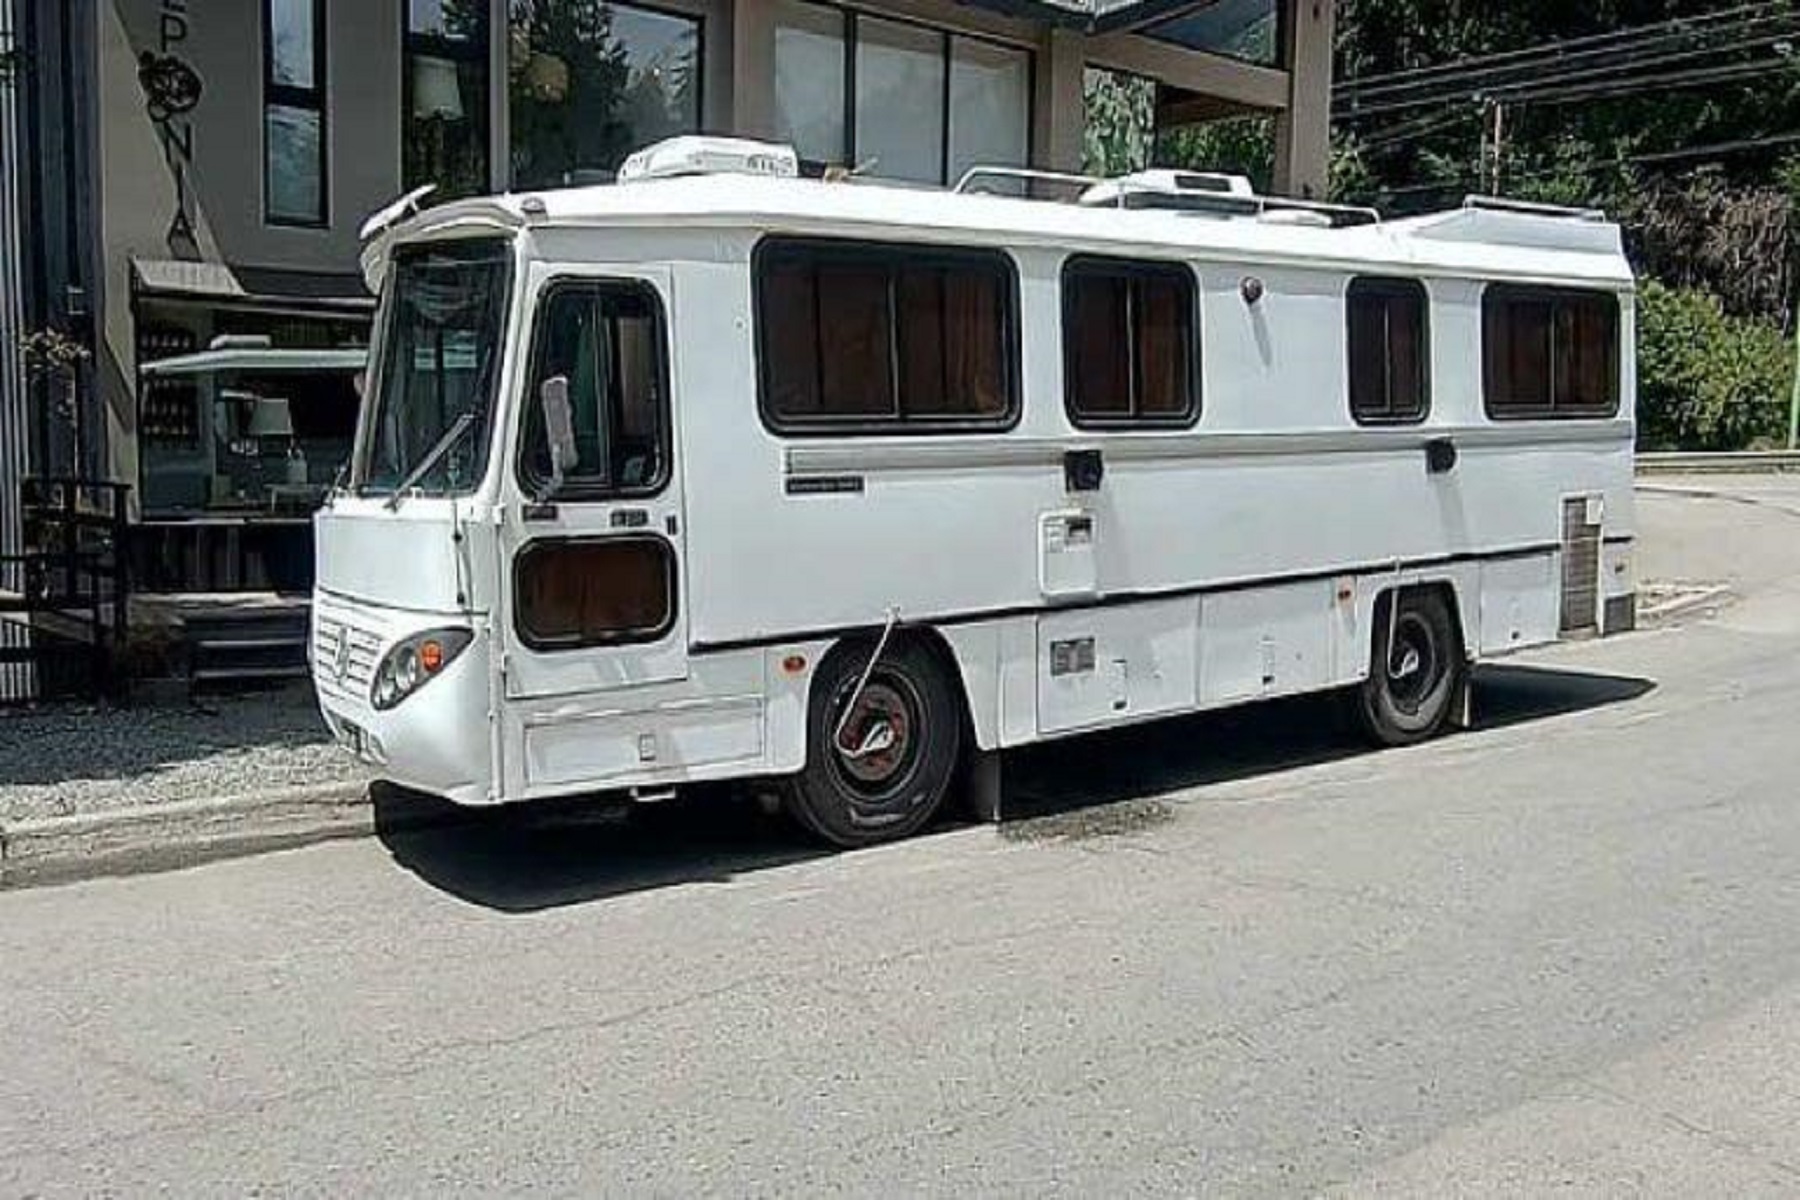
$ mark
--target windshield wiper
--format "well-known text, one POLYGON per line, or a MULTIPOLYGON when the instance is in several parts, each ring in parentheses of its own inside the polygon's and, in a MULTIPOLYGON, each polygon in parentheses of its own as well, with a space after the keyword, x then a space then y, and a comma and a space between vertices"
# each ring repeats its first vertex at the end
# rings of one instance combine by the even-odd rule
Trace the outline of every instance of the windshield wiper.
POLYGON ((474 424, 477 417, 473 411, 465 410, 431 449, 395 488, 386 503, 386 508, 391 511, 396 510, 406 494, 450 452, 474 424))

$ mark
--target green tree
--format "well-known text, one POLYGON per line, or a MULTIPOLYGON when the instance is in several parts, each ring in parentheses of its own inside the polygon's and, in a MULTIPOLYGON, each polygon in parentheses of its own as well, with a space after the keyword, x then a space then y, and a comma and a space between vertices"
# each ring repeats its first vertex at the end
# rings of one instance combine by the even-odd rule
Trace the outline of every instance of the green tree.
POLYGON ((1651 449, 1726 450, 1778 445, 1784 436, 1794 360, 1792 344, 1772 322, 1727 316, 1717 298, 1701 290, 1672 288, 1651 280, 1641 284, 1638 307, 1640 444, 1651 449))

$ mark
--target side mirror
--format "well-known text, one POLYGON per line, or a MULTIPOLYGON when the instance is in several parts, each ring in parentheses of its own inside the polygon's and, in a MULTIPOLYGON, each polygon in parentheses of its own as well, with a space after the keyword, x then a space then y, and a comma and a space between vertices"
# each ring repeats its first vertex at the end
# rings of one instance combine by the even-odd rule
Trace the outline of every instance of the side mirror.
POLYGON ((540 397, 551 462, 551 477, 549 491, 554 492, 560 489, 568 471, 578 464, 578 453, 574 432, 572 408, 567 377, 559 375, 545 380, 540 387, 540 397))

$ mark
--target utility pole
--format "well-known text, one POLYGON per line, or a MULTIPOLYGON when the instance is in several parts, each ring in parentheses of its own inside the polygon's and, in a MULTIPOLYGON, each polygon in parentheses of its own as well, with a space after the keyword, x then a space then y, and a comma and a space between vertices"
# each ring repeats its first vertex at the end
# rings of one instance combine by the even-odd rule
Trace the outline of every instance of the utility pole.
POLYGON ((1787 447, 1789 451, 1800 450, 1800 304, 1797 304, 1795 315, 1795 339, 1796 361, 1790 400, 1790 408, 1787 447))
POLYGON ((1490 130, 1489 137, 1491 149, 1489 195, 1498 196, 1502 193, 1505 128, 1505 107, 1503 102, 1491 99, 1487 102, 1490 112, 1490 130))

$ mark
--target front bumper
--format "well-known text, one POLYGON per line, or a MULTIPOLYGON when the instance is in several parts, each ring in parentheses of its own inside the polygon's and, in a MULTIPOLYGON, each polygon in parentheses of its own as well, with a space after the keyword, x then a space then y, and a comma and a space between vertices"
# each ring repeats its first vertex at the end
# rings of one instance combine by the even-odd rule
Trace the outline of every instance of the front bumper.
POLYGON ((471 805, 493 803, 495 794, 490 722, 491 643, 484 623, 476 622, 472 643, 437 675, 393 708, 376 710, 369 695, 370 657, 376 663, 400 640, 422 630, 467 623, 466 617, 381 610, 315 595, 312 643, 312 676, 321 713, 339 743, 389 781, 471 805), (334 630, 353 631, 364 650, 349 665, 334 652, 334 630))

